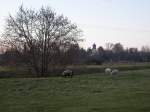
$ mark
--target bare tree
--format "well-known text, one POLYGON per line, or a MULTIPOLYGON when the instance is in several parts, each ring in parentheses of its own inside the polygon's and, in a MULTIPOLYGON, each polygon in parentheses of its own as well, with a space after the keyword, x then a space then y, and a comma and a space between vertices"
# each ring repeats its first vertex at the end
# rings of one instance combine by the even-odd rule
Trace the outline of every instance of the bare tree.
POLYGON ((116 53, 120 53, 124 51, 124 48, 122 44, 121 43, 118 43, 114 44, 114 45, 112 49, 113 52, 116 53))
POLYGON ((52 9, 48 7, 44 8, 43 7, 39 10, 37 11, 30 9, 25 9, 22 5, 19 9, 19 10, 15 16, 10 15, 7 20, 6 28, 3 36, 5 45, 10 46, 12 46, 16 48, 20 51, 25 53, 30 62, 31 66, 33 67, 35 71, 38 76, 44 76, 48 74, 49 69, 51 69, 50 67, 56 63, 61 56, 61 53, 67 51, 71 45, 76 44, 81 40, 80 37, 81 30, 78 29, 77 25, 71 23, 67 18, 62 15, 57 15, 52 9))
POLYGON ((114 45, 113 43, 108 43, 104 44, 106 45, 106 50, 111 51, 114 45))
POLYGON ((150 52, 150 47, 148 46, 142 46, 141 51, 146 53, 150 52))

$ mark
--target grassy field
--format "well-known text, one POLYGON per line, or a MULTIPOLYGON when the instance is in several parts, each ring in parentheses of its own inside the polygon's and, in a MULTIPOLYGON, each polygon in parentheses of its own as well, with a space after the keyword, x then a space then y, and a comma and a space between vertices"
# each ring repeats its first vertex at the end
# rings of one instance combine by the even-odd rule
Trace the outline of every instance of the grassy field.
MULTIPOLYGON (((116 68, 120 70, 119 71, 136 70, 143 70, 150 69, 150 64, 149 62, 145 63, 147 62, 143 63, 106 63, 102 65, 80 65, 68 66, 69 69, 73 70, 74 74, 77 75, 88 74, 103 73, 106 67, 107 69, 108 67, 114 69, 116 68)), ((30 73, 27 67, 28 66, 0 66, 0 78, 30 78, 28 77, 32 78, 37 76, 36 75, 31 73, 31 70, 30 73)), ((48 74, 49 77, 54 76, 60 76, 62 71, 64 71, 59 69, 58 68, 57 72, 51 73, 48 74)))
POLYGON ((130 71, 122 72, 116 76, 110 76, 102 74, 93 74, 78 76, 71 78, 54 77, 48 78, 42 78, 38 79, 34 78, 18 78, 0 79, 0 112, 150 112, 150 70, 139 70, 137 71, 130 71))

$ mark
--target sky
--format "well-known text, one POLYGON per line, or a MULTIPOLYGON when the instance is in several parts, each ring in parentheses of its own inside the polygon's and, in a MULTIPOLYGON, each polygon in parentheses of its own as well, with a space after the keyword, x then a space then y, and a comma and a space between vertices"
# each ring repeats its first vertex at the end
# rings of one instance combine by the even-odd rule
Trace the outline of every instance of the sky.
POLYGON ((22 4, 27 8, 31 8, 36 9, 40 8, 42 6, 49 6, 57 12, 57 14, 62 14, 67 17, 73 22, 71 23, 76 23, 81 30, 82 28, 84 41, 80 44, 85 48, 91 47, 94 42, 97 46, 105 46, 105 44, 109 42, 114 43, 120 42, 121 43, 126 47, 136 47, 141 48, 141 46, 146 45, 150 46, 150 0, 0 0, 0 35, 4 31, 5 21, 9 14, 10 14, 14 15, 18 9, 18 7, 22 4))

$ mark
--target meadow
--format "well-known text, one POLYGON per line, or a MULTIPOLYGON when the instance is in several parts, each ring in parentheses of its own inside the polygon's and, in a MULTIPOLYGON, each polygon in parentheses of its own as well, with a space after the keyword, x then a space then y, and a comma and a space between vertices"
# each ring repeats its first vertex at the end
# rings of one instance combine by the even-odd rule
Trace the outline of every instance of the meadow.
POLYGON ((99 73, 80 75, 76 75, 72 78, 55 77, 45 78, 0 78, 0 112, 150 112, 150 69, 146 69, 144 70, 122 71, 117 76, 106 75, 103 73, 99 73))
MULTIPOLYGON (((73 70, 74 74, 77 75, 92 74, 99 73, 103 73, 105 69, 105 68, 109 67, 113 69, 119 69, 119 71, 137 70, 139 70, 150 69, 150 64, 149 62, 145 63, 147 62, 143 63, 105 63, 102 65, 78 65, 68 66, 69 69, 73 70)), ((16 66, 0 66, 0 78, 29 78, 29 77, 31 78, 36 77, 36 74, 33 74, 29 71, 27 66, 18 65, 16 66)), ((59 76, 62 74, 60 73, 64 71, 60 69, 58 69, 57 72, 50 73, 49 72, 48 77, 52 77, 59 76)))

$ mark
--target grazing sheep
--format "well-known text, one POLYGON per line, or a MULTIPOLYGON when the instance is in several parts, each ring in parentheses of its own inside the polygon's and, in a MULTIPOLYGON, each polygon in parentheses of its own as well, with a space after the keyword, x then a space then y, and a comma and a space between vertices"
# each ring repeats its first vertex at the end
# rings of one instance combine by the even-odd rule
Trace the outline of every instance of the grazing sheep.
POLYGON ((106 74, 110 75, 111 73, 111 69, 110 68, 106 68, 105 70, 105 74, 106 74))
POLYGON ((72 71, 68 69, 64 71, 63 70, 62 75, 64 77, 73 77, 73 71, 72 71))
POLYGON ((111 75, 116 75, 120 72, 119 71, 118 69, 114 69, 113 71, 112 69, 111 75))

